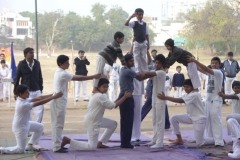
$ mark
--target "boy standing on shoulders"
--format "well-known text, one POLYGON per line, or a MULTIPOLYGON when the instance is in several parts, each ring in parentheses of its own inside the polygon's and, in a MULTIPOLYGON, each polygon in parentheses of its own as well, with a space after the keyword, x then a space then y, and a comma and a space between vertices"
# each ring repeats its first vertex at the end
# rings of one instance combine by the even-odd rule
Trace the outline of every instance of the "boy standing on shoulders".
POLYGON ((125 22, 125 26, 129 26, 129 27, 133 28, 134 36, 135 42, 134 40, 133 53, 135 65, 135 69, 137 73, 139 72, 143 73, 148 71, 148 66, 146 58, 147 53, 147 49, 149 49, 150 42, 149 41, 149 30, 147 24, 143 20, 142 21, 144 12, 143 9, 139 8, 138 7, 135 11, 135 13, 125 22), (133 18, 136 17, 138 21, 133 21, 131 22, 129 21, 133 18))
POLYGON ((95 79, 100 78, 100 74, 89 76, 73 75, 66 72, 65 70, 69 68, 69 57, 65 55, 59 55, 57 59, 57 64, 59 67, 56 71, 54 77, 54 91, 55 93, 62 92, 63 96, 60 98, 51 101, 50 105, 51 117, 52 131, 52 135, 53 151, 55 152, 64 153, 68 152, 65 148, 61 148, 62 133, 64 125, 66 111, 68 95, 68 81, 83 81, 92 79, 97 78, 95 79))
POLYGON ((211 69, 204 65, 198 61, 191 57, 192 58, 187 58, 187 61, 196 63, 200 71, 208 75, 208 83, 207 90, 206 103, 205 101, 206 107, 207 118, 206 129, 206 137, 213 137, 215 142, 215 146, 218 147, 223 147, 224 145, 222 129, 222 98, 217 93, 221 92, 223 79, 223 75, 221 71, 219 70, 220 64, 221 63, 219 58, 214 56, 211 60, 211 69))

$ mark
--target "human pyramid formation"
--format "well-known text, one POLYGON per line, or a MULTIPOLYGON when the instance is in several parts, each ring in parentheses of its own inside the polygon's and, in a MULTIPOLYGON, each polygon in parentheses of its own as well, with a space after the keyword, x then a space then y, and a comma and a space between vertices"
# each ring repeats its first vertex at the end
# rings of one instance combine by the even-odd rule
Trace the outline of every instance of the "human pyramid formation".
MULTIPOLYGON (((153 130, 154 134, 151 142, 145 144, 153 148, 163 148, 165 117, 166 101, 171 101, 177 103, 185 103, 187 112, 186 114, 173 115, 170 120, 172 127, 172 132, 178 137, 172 144, 181 145, 184 143, 182 139, 179 127, 179 123, 188 124, 193 124, 193 127, 196 144, 200 146, 212 144, 219 148, 224 146, 221 115, 222 113, 222 98, 232 99, 233 111, 240 106, 240 81, 235 81, 232 85, 235 94, 231 95, 225 95, 221 93, 223 75, 219 68, 221 60, 217 57, 211 58, 211 69, 196 60, 192 54, 185 50, 176 47, 172 39, 166 40, 165 45, 169 52, 167 59, 162 54, 158 54, 155 58, 155 71, 148 71, 146 58, 150 44, 148 37, 149 33, 147 24, 142 20, 144 12, 142 9, 138 8, 132 16, 126 21, 125 25, 133 28, 134 34, 134 39, 133 54, 127 54, 123 56, 120 45, 124 40, 124 34, 121 32, 116 32, 114 36, 114 41, 101 51, 96 58, 96 65, 95 75, 89 76, 85 76, 73 75, 66 72, 69 66, 69 57, 62 55, 58 56, 57 61, 58 68, 55 73, 54 78, 54 94, 42 96, 33 99, 29 98, 29 91, 27 85, 20 85, 16 88, 17 98, 14 118, 12 127, 18 145, 14 147, 0 148, 1 153, 23 153, 28 150, 39 150, 32 145, 37 145, 44 128, 41 123, 30 121, 30 110, 34 107, 44 104, 50 101, 53 152, 64 153, 68 152, 68 148, 63 147, 70 143, 70 147, 79 150, 94 150, 97 148, 108 148, 106 144, 117 127, 117 122, 113 120, 103 117, 105 109, 112 109, 119 106, 120 110, 120 130, 121 148, 134 148, 131 141, 134 113, 134 100, 131 93, 134 91, 133 79, 140 81, 151 77, 153 84, 152 98, 153 118, 153 130), (68 81, 81 81, 93 79, 93 94, 89 101, 84 119, 84 123, 88 136, 88 142, 83 142, 65 137, 61 138, 64 125, 68 95, 68 81), (186 94, 181 98, 176 98, 165 96, 165 88, 166 74, 163 68, 172 66, 176 61, 187 67, 188 75, 190 79, 186 79, 183 84, 186 94), (119 82, 120 86, 120 92, 119 96, 115 102, 110 101, 105 94, 108 90, 109 81, 105 78, 100 78, 105 64, 106 63, 112 66, 118 57, 121 61, 122 65, 119 82), (201 96, 198 91, 201 85, 197 72, 198 70, 203 73, 208 75, 208 84, 205 109, 204 109, 201 96), (26 147, 27 136, 29 131, 33 132, 31 137, 26 147), (100 128, 106 128, 100 139, 98 139, 100 128), (137 17, 137 21, 129 22, 133 17, 137 17), (131 68, 135 67, 135 71, 131 68)), ((240 113, 234 113, 227 116, 228 133, 232 136, 233 142, 233 152, 227 154, 233 158, 240 158, 240 113)))

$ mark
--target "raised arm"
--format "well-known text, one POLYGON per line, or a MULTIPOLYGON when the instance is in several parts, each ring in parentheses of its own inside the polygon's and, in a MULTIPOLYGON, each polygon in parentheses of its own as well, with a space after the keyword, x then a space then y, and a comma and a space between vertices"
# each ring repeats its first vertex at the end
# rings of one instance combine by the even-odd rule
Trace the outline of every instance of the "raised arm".
POLYGON ((185 103, 183 99, 181 98, 177 98, 165 96, 165 94, 164 93, 160 94, 160 92, 157 97, 162 100, 167 100, 171 101, 175 103, 185 103))
POLYGON ((132 96, 132 93, 128 91, 126 91, 124 95, 121 99, 115 101, 116 106, 115 107, 115 108, 122 104, 126 99, 132 96))
POLYGON ((203 64, 196 60, 192 57, 191 57, 187 58, 188 63, 189 62, 193 62, 196 63, 197 66, 203 70, 203 71, 212 75, 214 75, 214 74, 213 70, 209 68, 203 64))
POLYGON ((135 13, 133 14, 129 17, 125 23, 125 26, 129 26, 129 23, 132 18, 136 16, 135 13))
POLYGON ((72 80, 75 81, 82 81, 94 79, 99 79, 101 76, 101 74, 96 74, 94 75, 88 76, 74 75, 73 76, 72 80))
POLYGON ((226 99, 238 99, 239 101, 239 97, 236 95, 226 95, 221 92, 219 92, 218 95, 223 98, 226 99))
POLYGON ((52 97, 53 94, 48 94, 50 95, 43 95, 32 99, 31 101, 34 102, 39 101, 46 98, 51 97, 52 97))
POLYGON ((53 96, 49 96, 41 99, 42 100, 36 101, 34 102, 33 107, 35 107, 46 103, 54 99, 56 99, 62 96, 63 94, 64 93, 61 92, 57 93, 53 96))

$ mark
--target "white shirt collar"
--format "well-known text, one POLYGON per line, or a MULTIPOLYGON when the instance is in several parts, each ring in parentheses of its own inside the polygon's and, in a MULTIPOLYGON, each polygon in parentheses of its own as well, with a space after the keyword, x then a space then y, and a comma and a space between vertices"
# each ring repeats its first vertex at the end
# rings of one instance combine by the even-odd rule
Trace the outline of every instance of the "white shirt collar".
POLYGON ((32 69, 34 65, 34 60, 33 58, 32 66, 30 66, 28 61, 25 59, 27 63, 29 68, 32 70, 32 69))

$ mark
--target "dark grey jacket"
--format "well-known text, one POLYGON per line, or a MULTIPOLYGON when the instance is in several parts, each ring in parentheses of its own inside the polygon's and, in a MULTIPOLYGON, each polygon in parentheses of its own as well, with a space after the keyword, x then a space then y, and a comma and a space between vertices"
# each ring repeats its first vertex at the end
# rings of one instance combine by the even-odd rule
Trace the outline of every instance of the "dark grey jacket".
POLYGON ((231 66, 228 60, 226 60, 222 63, 224 64, 224 69, 226 73, 227 71, 228 75, 228 76, 225 77, 233 78, 237 76, 236 75, 239 71, 239 65, 237 61, 235 60, 232 61, 231 66))
POLYGON ((114 62, 117 58, 117 56, 120 60, 122 65, 125 65, 126 64, 125 59, 122 52, 120 45, 117 41, 114 40, 113 42, 108 45, 107 46, 107 47, 103 49, 103 50, 99 52, 99 56, 100 54, 107 62, 110 66, 112 66, 114 62))
POLYGON ((187 51, 180 48, 174 46, 171 52, 169 52, 167 59, 166 57, 166 62, 165 66, 169 67, 173 65, 177 60, 178 63, 182 63, 185 66, 187 66, 188 63, 187 60, 188 57, 194 57, 191 53, 187 51))

